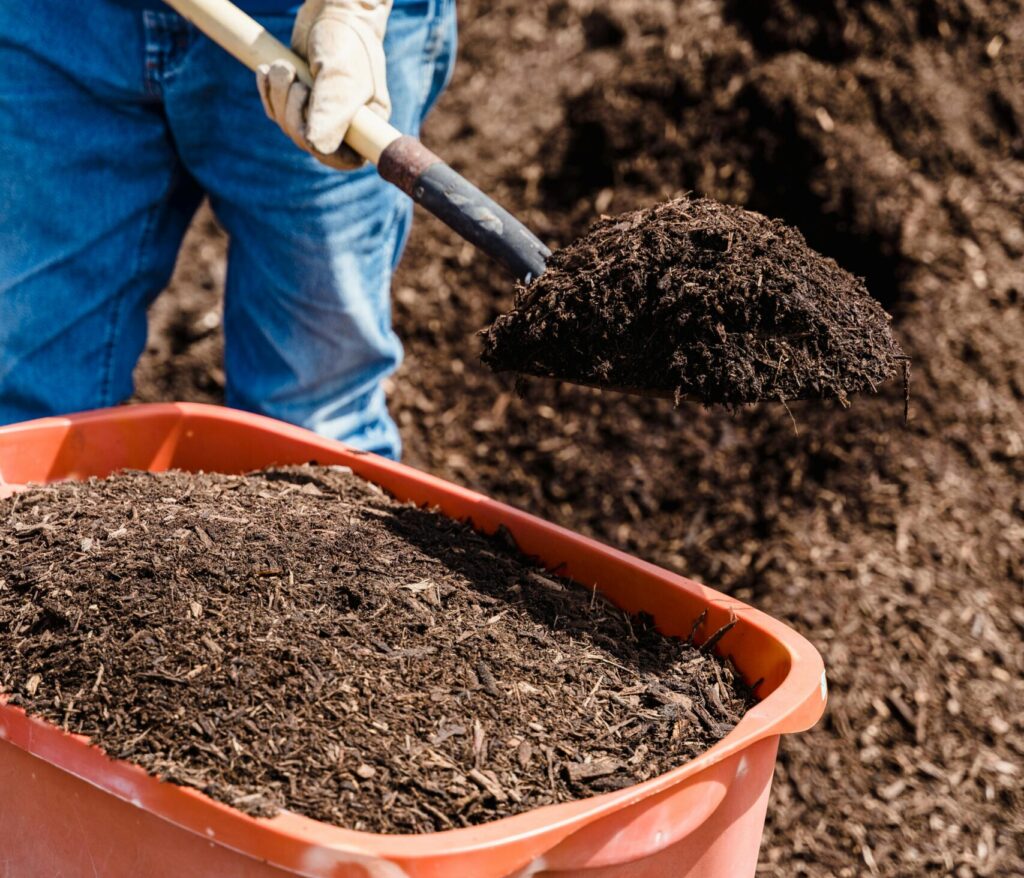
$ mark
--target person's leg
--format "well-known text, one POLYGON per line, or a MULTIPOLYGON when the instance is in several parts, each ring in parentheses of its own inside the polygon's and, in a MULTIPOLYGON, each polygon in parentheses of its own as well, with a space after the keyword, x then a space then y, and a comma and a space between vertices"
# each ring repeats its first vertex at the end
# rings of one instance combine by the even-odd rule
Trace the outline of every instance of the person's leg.
POLYGON ((88 3, 36 0, 31 3, 0 3, 0 399, 0 423, 115 404, 131 394, 131 372, 146 340, 145 305, 165 284, 185 227, 198 202, 198 190, 177 163, 153 83, 147 80, 145 64, 159 45, 140 14, 102 0, 88 3))
MULTIPOLYGON (((367 450, 397 458, 401 447, 398 432, 387 411, 382 382, 400 363, 401 346, 390 325, 390 282, 410 225, 411 205, 404 196, 381 180, 372 166, 348 175, 329 170, 295 147, 263 113, 252 74, 213 45, 196 45, 185 70, 167 94, 169 116, 183 160, 211 195, 211 203, 231 238, 225 309, 227 403, 293 422, 367 450)), ((409 133, 417 133, 429 102, 436 97, 445 78, 454 25, 452 0, 397 0, 386 39, 394 125, 409 133)), ((284 16, 264 19, 281 40, 288 41, 292 20, 284 16)))

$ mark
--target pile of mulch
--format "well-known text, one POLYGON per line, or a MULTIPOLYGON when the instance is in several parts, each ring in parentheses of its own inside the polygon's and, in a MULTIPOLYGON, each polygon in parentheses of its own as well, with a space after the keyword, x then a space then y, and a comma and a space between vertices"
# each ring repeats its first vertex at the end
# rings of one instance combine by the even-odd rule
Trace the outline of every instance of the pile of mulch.
POLYGON ((547 272, 528 286, 519 284, 513 311, 498 318, 484 334, 483 360, 491 368, 594 386, 630 390, 735 407, 745 403, 835 397, 845 404, 850 394, 872 390, 896 374, 906 360, 889 327, 889 317, 861 281, 809 248, 799 231, 754 212, 697 197, 686 197, 598 222, 584 237, 551 256, 547 272))
MULTIPOLYGON (((478 361, 475 334, 512 305, 512 286, 469 246, 421 213, 394 286, 395 322, 407 354, 390 396, 409 462, 736 594, 808 635, 825 656, 830 686, 829 710, 814 731, 783 739, 757 875, 771 878, 944 875, 1015 878, 1024 873, 1024 608, 1024 441, 1024 210, 1024 2, 949 0, 767 0, 761 4, 728 0, 463 0, 457 76, 428 123, 425 140, 554 245, 573 242, 598 216, 642 208, 692 190, 779 218, 800 229, 810 246, 858 276, 894 317, 899 340, 915 364, 910 426, 903 428, 897 382, 845 410, 830 402, 791 403, 799 434, 781 405, 747 406, 736 412, 610 394, 547 381, 528 382, 522 397, 478 361)), ((225 237, 205 223, 196 226, 171 291, 155 303, 154 350, 140 372, 142 399, 206 398, 206 378, 184 387, 172 376, 214 374, 221 361, 207 340, 167 353, 177 320, 217 309, 225 237)))
POLYGON ((355 829, 383 832, 424 832, 465 826, 643 782, 705 751, 733 728, 754 698, 729 662, 714 657, 715 633, 699 648, 688 642, 659 635, 649 617, 624 614, 595 592, 541 570, 518 552, 507 533, 488 537, 437 513, 397 502, 342 467, 291 467, 245 476, 125 473, 106 479, 36 488, 0 502, 0 692, 32 714, 89 737, 108 753, 258 816, 284 809, 355 829))

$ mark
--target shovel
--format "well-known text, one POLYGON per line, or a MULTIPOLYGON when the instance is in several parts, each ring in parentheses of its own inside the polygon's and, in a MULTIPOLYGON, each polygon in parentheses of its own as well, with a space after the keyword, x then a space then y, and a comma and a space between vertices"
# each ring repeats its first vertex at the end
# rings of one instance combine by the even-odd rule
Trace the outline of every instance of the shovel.
MULTIPOLYGON (((353 119, 345 139, 347 145, 376 166, 381 177, 396 186, 462 237, 508 270, 515 278, 527 284, 544 273, 551 250, 521 222, 453 169, 417 139, 402 133, 368 109, 362 107, 353 119)), ((293 65, 300 80, 311 87, 312 78, 307 62, 285 46, 256 21, 228 0, 163 0, 166 4, 192 23, 209 38, 254 71, 261 65, 285 59, 293 65)), ((599 389, 648 397, 672 398, 674 394, 644 389, 602 387, 599 389)))
MULTIPOLYGON (((523 224, 445 163, 417 139, 403 134, 367 108, 361 108, 352 122, 344 141, 361 156, 376 165, 380 176, 396 186, 466 240, 490 256, 525 284, 544 272, 551 251, 523 224)), ((311 87, 312 79, 307 62, 286 47, 256 21, 228 0, 164 0, 169 5, 211 39, 251 69, 280 60, 287 60, 293 65, 300 80, 311 87)))
MULTIPOLYGON (((459 174, 415 138, 403 134, 367 108, 357 111, 344 142, 362 157, 376 165, 380 176, 400 189, 470 243, 494 259, 520 281, 528 285, 545 272, 551 250, 521 222, 459 174)), ((307 62, 286 47, 256 21, 228 0, 163 0, 167 4, 251 70, 284 59, 293 65, 300 80, 312 87, 312 78, 307 62)), ((523 372, 537 377, 638 396, 674 399, 677 403, 690 397, 659 389, 611 386, 575 379, 523 372)))

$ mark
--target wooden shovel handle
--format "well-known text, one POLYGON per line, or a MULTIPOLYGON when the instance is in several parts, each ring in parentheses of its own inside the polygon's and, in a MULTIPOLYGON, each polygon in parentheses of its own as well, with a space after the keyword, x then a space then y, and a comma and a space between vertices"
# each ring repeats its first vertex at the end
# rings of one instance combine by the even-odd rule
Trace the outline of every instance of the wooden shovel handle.
MULTIPOLYGON (((519 279, 528 282, 543 273, 550 250, 526 227, 482 192, 458 174, 416 139, 405 135, 365 107, 357 112, 345 137, 346 144, 378 167, 381 176, 398 187, 463 237, 506 267, 519 279)), ((292 62, 302 82, 312 86, 312 78, 306 61, 286 47, 256 21, 228 0, 163 0, 171 7, 250 69, 281 60, 292 62)))

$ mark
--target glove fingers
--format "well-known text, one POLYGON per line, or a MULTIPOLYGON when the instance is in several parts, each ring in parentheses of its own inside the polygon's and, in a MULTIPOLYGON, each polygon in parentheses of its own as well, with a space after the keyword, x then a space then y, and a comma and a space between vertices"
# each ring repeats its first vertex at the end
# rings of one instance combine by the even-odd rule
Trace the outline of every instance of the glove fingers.
POLYGON ((271 65, 261 65, 256 72, 258 91, 266 115, 278 124, 296 145, 305 151, 314 153, 319 160, 337 169, 348 170, 359 168, 365 162, 359 155, 344 145, 337 151, 331 154, 319 154, 306 138, 306 109, 310 95, 309 87, 295 77, 290 65, 284 63, 272 76, 271 65))
POLYGON ((309 148, 306 136, 305 109, 309 99, 309 89, 302 81, 297 81, 290 87, 287 97, 281 122, 281 126, 297 145, 306 150, 309 148))
POLYGON ((274 119, 283 127, 288 97, 292 86, 296 81, 296 71, 292 64, 283 60, 277 60, 271 64, 268 74, 268 96, 274 119))
POLYGON ((256 71, 257 89, 266 116, 273 121, 276 121, 274 117, 269 97, 269 65, 263 64, 258 67, 256 71))
POLYGON ((297 76, 293 66, 289 62, 277 61, 270 65, 261 65, 256 71, 258 91, 265 112, 270 119, 278 124, 284 132, 296 145, 305 150, 310 150, 305 138, 304 110, 309 96, 309 89, 297 76))
POLYGON ((342 143, 354 116, 372 97, 365 82, 356 79, 344 72, 321 70, 313 88, 307 118, 306 136, 310 143, 319 153, 330 154, 336 152, 342 143))

